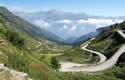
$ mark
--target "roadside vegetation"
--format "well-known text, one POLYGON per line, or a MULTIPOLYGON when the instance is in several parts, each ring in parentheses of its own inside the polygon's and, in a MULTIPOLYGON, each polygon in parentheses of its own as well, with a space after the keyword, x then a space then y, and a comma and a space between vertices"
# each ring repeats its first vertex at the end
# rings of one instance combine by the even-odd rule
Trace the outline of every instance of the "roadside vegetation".
POLYGON ((99 57, 97 55, 93 55, 93 53, 88 52, 81 49, 80 50, 80 46, 75 46, 77 47, 74 47, 71 49, 65 51, 63 55, 59 56, 57 56, 57 59, 60 61, 67 61, 72 62, 85 64, 86 63, 96 63, 97 62, 99 57), (90 59, 90 57, 91 57, 91 58, 90 59))
POLYGON ((57 57, 52 57, 51 60, 51 64, 52 68, 58 70, 60 67, 60 65, 56 58, 57 57))

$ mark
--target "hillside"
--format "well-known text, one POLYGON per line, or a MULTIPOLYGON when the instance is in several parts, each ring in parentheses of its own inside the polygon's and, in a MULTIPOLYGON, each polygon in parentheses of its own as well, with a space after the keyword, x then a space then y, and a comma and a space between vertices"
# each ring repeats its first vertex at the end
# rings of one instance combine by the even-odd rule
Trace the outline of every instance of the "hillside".
POLYGON ((42 29, 38 27, 36 27, 33 25, 22 19, 17 16, 14 15, 9 11, 5 8, 4 7, 0 7, 0 16, 9 26, 9 28, 11 28, 15 30, 16 32, 23 33, 25 35, 29 35, 27 36, 31 35, 30 36, 40 40, 42 39, 46 39, 52 41, 58 42, 62 42, 62 41, 59 37, 52 33, 48 31, 42 29))
POLYGON ((122 23, 113 25, 103 28, 97 30, 101 33, 97 36, 96 36, 94 41, 91 42, 93 43, 89 45, 89 48, 95 50, 96 50, 103 53, 104 54, 109 58, 110 57, 114 54, 111 53, 114 53, 124 42, 124 38, 123 38, 120 36, 119 35, 116 31, 119 30, 125 30, 125 22, 122 23))

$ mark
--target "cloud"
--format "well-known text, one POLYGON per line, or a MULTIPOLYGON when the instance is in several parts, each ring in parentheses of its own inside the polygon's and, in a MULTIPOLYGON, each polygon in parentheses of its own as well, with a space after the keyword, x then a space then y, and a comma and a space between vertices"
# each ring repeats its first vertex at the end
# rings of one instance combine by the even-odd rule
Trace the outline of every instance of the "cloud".
POLYGON ((64 19, 65 20, 61 20, 54 22, 57 23, 62 23, 71 24, 72 22, 72 20, 64 19))
POLYGON ((63 29, 68 29, 69 26, 65 25, 64 24, 63 29))
POLYGON ((74 25, 69 29, 72 30, 76 30, 78 26, 74 25))
POLYGON ((123 21, 124 20, 120 20, 116 19, 115 20, 109 19, 98 19, 90 18, 86 20, 84 19, 83 19, 76 21, 80 24, 91 24, 96 26, 97 28, 111 25, 112 24, 119 23, 123 21))
POLYGON ((117 19, 116 18, 115 23, 120 23, 124 21, 125 20, 121 20, 117 19))
POLYGON ((61 35, 61 38, 63 35, 63 38, 74 37, 82 36, 84 34, 88 34, 90 32, 96 31, 96 29, 101 27, 108 26, 112 24, 118 23, 123 21, 124 20, 114 19, 116 20, 110 19, 102 19, 88 18, 90 19, 86 19, 72 20, 66 20, 68 19, 60 20, 56 21, 51 23, 52 22, 48 23, 52 25, 48 28, 50 28, 49 30, 53 32, 53 33, 57 33, 57 35, 61 35), (56 32, 55 31, 56 29, 56 32))
POLYGON ((45 28, 49 30, 50 31, 51 31, 56 34, 61 36, 63 38, 75 37, 82 36, 84 34, 88 34, 90 32, 96 31, 96 29, 101 27, 108 26, 112 24, 119 23, 123 21, 124 20, 114 19, 115 20, 111 19, 101 19, 89 18, 87 19, 71 20, 66 19, 62 20, 55 21, 51 22, 48 22, 42 19, 40 19, 34 20, 34 24, 40 27, 45 29, 45 28))
POLYGON ((55 21, 51 26, 51 28, 55 28, 53 29, 58 31, 55 33, 57 33, 62 36, 66 38, 71 37, 75 37, 82 36, 84 34, 88 34, 90 32, 96 31, 96 29, 101 27, 108 26, 113 24, 122 22, 124 20, 114 19, 115 20, 111 19, 102 19, 104 18, 100 19, 92 18, 87 18, 89 19, 85 19, 73 20, 67 20, 67 19, 55 21))
POLYGON ((35 25, 42 28, 46 28, 50 26, 51 25, 47 22, 41 19, 37 19, 39 20, 35 20, 34 23, 35 25))

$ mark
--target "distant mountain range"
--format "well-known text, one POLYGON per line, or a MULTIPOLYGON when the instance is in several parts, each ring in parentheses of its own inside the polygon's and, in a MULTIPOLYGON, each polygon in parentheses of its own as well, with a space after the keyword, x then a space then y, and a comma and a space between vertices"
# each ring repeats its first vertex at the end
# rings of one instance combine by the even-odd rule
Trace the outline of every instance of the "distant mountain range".
POLYGON ((75 40, 74 42, 75 46, 77 44, 83 43, 83 42, 91 39, 91 38, 96 36, 97 34, 98 36, 98 32, 91 32, 91 33, 84 35, 75 40))
POLYGON ((67 19, 71 20, 86 19, 87 20, 89 18, 104 19, 113 19, 111 20, 120 19, 125 19, 125 16, 113 17, 107 16, 109 17, 103 16, 99 16, 91 15, 84 13, 80 13, 66 12, 55 10, 49 10, 51 11, 46 11, 32 12, 20 12, 22 11, 18 12, 12 12, 16 15, 18 15, 28 20, 28 17, 30 20, 30 18, 34 19, 41 18, 44 20, 45 20, 49 21, 47 22, 52 21, 64 20, 67 19))
POLYGON ((89 33, 84 35, 79 37, 79 38, 72 37, 65 40, 64 42, 71 45, 77 45, 82 43, 92 38, 93 37, 94 37, 99 33, 95 32, 91 32, 89 33))
POLYGON ((38 31, 44 35, 44 37, 50 40, 60 42, 67 44, 79 44, 79 43, 88 39, 92 37, 93 37, 99 33, 96 32, 96 28, 98 32, 98 28, 101 29, 101 27, 108 26, 112 24, 118 23, 123 21, 124 19, 125 21, 125 17, 121 16, 122 17, 112 17, 96 16, 92 16, 85 13, 80 13, 64 12, 56 10, 51 10, 49 11, 33 12, 30 13, 26 12, 12 12, 16 15, 19 16, 24 19, 36 26, 37 30, 35 31, 38 31))
POLYGON ((65 40, 67 40, 73 37, 78 38, 86 34, 88 34, 92 32, 96 32, 96 29, 101 27, 108 26, 112 24, 122 22, 124 19, 125 21, 125 17, 121 16, 123 17, 111 17, 97 16, 89 15, 85 13, 80 13, 66 12, 55 10, 52 10, 48 11, 32 12, 27 13, 29 12, 13 12, 14 14, 19 16, 31 23, 32 23, 37 26, 43 29, 45 29, 51 32, 52 32, 58 36, 65 40))

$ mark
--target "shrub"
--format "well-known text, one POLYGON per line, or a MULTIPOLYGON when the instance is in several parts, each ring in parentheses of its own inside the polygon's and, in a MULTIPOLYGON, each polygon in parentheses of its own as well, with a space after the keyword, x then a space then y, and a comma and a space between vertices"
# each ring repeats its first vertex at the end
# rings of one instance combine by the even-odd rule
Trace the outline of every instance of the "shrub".
POLYGON ((7 40, 9 41, 15 46, 19 48, 23 47, 24 45, 24 39, 19 36, 16 32, 10 30, 9 29, 6 33, 7 40))
POLYGON ((56 69, 60 68, 60 65, 55 57, 52 57, 51 62, 51 64, 52 68, 56 69))

